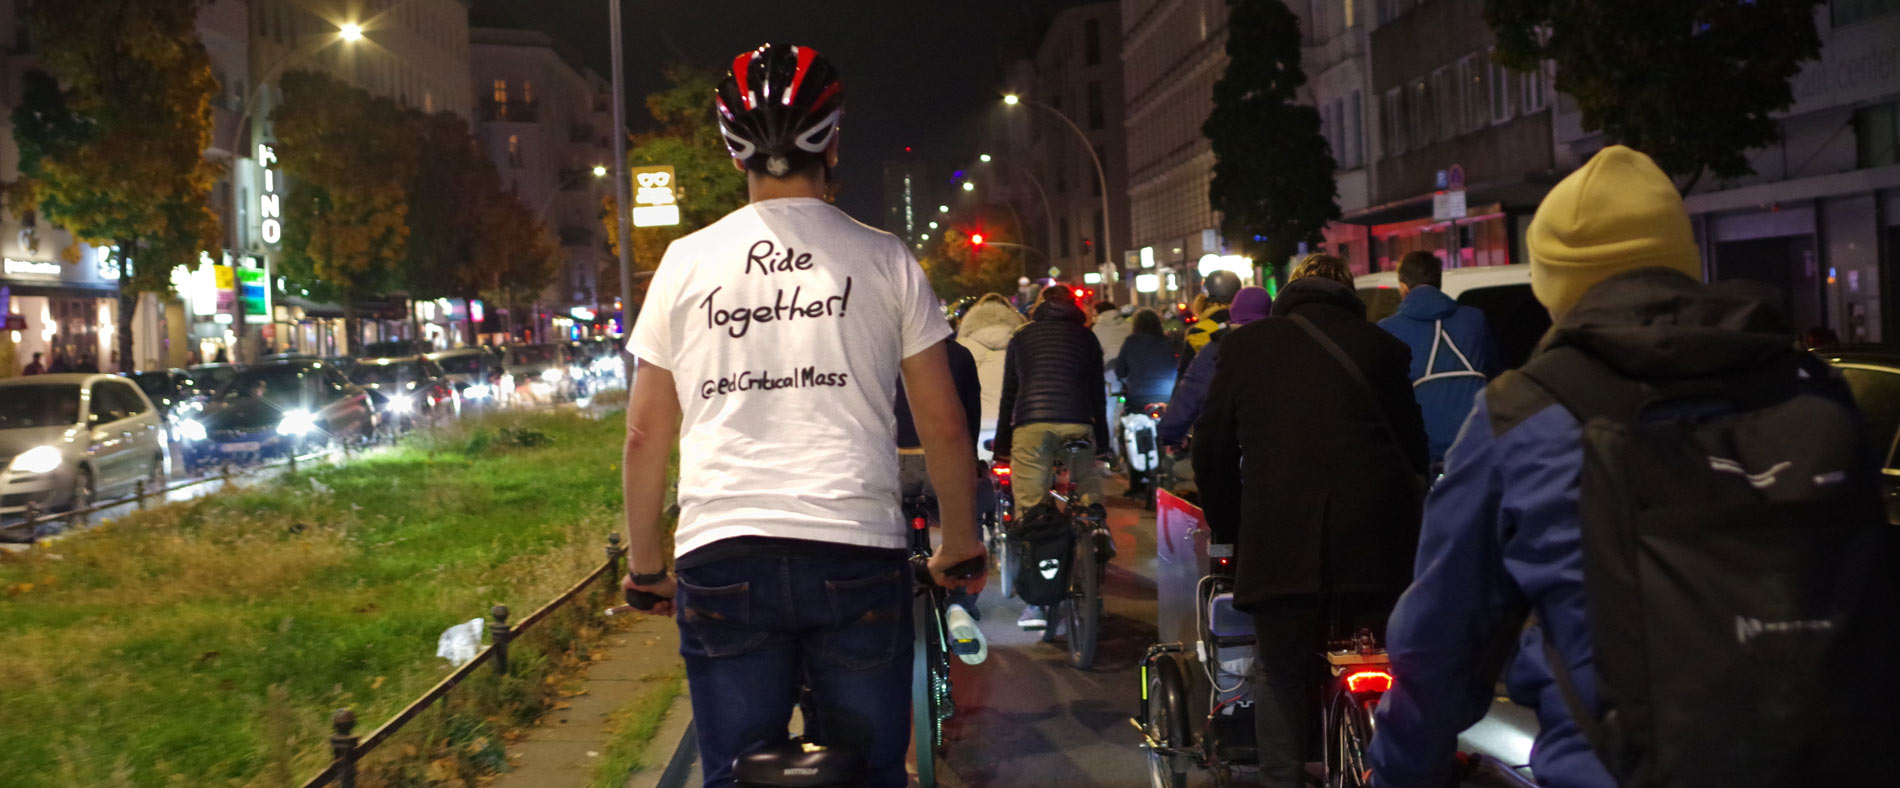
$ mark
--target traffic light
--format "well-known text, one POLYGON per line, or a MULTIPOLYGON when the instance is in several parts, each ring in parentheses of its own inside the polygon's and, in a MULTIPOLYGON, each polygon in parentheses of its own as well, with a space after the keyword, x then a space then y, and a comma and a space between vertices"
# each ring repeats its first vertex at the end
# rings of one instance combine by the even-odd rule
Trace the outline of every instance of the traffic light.
POLYGON ((985 240, 983 235, 979 233, 974 233, 969 236, 972 247, 979 250, 984 246, 985 240))

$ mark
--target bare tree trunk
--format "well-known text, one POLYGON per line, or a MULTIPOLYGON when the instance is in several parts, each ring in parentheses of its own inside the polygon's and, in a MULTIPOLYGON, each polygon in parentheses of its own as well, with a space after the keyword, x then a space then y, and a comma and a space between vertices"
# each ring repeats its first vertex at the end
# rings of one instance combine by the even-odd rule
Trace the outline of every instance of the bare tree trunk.
POLYGON ((100 359, 99 370, 105 372, 130 372, 136 369, 134 350, 134 328, 133 321, 136 316, 140 293, 122 287, 118 298, 119 302, 116 346, 118 350, 119 363, 118 368, 114 369, 110 359, 100 359))

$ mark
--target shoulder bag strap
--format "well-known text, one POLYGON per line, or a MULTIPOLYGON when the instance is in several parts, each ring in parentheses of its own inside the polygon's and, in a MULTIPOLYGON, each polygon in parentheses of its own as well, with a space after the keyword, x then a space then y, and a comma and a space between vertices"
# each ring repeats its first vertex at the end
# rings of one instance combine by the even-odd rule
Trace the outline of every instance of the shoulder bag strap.
POLYGON ((1390 422, 1388 416, 1375 391, 1358 366, 1331 338, 1327 336, 1302 315, 1295 314, 1287 316, 1332 356, 1354 382, 1362 397, 1363 403, 1370 407, 1384 433, 1393 446, 1403 454, 1404 446, 1390 422))

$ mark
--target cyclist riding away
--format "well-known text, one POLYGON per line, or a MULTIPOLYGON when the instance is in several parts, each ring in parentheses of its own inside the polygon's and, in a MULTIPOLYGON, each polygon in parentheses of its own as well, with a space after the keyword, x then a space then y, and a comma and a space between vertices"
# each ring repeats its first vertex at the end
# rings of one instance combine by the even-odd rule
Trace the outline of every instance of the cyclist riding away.
MULTIPOLYGON (((995 455, 1009 457, 1012 465, 1012 490, 1019 519, 1028 517, 1031 509, 1045 500, 1062 447, 1073 441, 1091 441, 1092 451, 1080 461, 1070 463, 1069 472, 1081 506, 1099 510, 1103 497, 1101 477, 1093 458, 1108 446, 1101 345, 1086 325, 1086 317, 1067 286, 1055 285, 1043 290, 1028 322, 1009 341, 995 443, 995 455)), ((1026 628, 1040 628, 1047 625, 1046 613, 1036 606, 1028 607, 1019 622, 1026 628)))
POLYGON ((923 274, 902 240, 853 220, 823 199, 836 157, 844 97, 836 68, 809 47, 768 44, 739 55, 714 95, 714 109, 735 165, 746 172, 750 204, 669 245, 628 343, 639 362, 628 407, 624 479, 629 536, 629 587, 668 599, 654 608, 677 616, 706 786, 731 786, 734 759, 748 751, 782 743, 800 686, 812 693, 806 734, 816 743, 862 753, 868 764, 867 786, 901 788, 907 781, 913 588, 894 457, 896 381, 903 378, 932 480, 940 496, 943 542, 929 565, 939 584, 981 586, 945 577, 945 569, 985 553, 973 515, 973 450, 941 341, 951 333, 923 274), (680 476, 673 579, 667 572, 660 524, 666 469, 677 440, 680 476))

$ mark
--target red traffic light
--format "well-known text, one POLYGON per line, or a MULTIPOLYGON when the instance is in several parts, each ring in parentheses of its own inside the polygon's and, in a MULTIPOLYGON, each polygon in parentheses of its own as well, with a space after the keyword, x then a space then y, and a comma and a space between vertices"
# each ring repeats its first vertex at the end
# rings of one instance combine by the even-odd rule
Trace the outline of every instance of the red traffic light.
POLYGON ((984 236, 980 234, 972 234, 970 238, 971 245, 977 247, 981 247, 985 242, 984 236))

